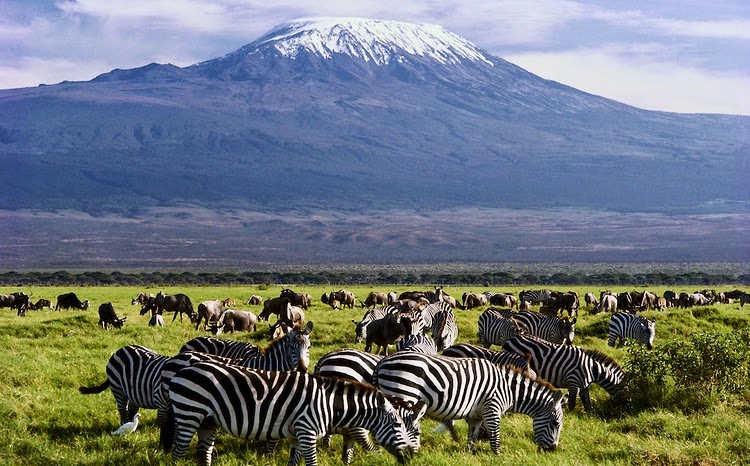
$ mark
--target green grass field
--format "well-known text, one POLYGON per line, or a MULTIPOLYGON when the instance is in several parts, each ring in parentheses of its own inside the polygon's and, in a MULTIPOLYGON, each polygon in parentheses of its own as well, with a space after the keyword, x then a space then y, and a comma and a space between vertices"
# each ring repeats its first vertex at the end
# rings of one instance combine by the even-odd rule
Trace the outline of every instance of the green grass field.
MULTIPOLYGON (((21 290, 33 293, 32 302, 44 297, 54 302, 59 293, 74 291, 92 304, 88 311, 30 311, 24 319, 7 309, 0 310, 0 447, 0 465, 108 465, 196 464, 194 443, 185 459, 177 460, 159 451, 155 411, 144 410, 141 425, 136 433, 120 438, 109 435, 120 423, 114 400, 109 391, 95 395, 79 395, 78 386, 100 384, 105 378, 104 368, 110 355, 121 346, 141 344, 167 355, 174 355, 183 343, 206 332, 194 329, 188 321, 171 323, 171 315, 166 315, 166 328, 147 327, 148 317, 138 315, 140 307, 129 304, 139 291, 158 292, 161 288, 109 287, 2 287, 0 294, 21 290), (105 331, 98 327, 97 306, 111 300, 120 317, 129 317, 123 329, 105 331)), ((465 451, 465 441, 454 443, 447 434, 431 433, 437 422, 423 421, 422 449, 409 463, 415 465, 732 465, 750 464, 750 393, 746 390, 716 399, 708 409, 685 410, 668 405, 633 414, 619 413, 608 402, 608 395, 596 385, 592 390, 593 412, 584 412, 580 403, 573 413, 566 410, 560 448, 554 453, 537 453, 529 417, 511 414, 502 417, 500 457, 492 454, 488 443, 482 443, 475 454, 465 451)), ((648 318, 657 318, 656 348, 669 340, 685 339, 700 331, 726 332, 750 327, 750 309, 737 304, 644 313, 648 318)), ((291 287, 297 291, 313 295, 313 306, 305 313, 313 323, 310 371, 322 354, 344 347, 363 348, 364 344, 355 344, 353 319, 360 320, 363 309, 333 310, 319 302, 321 294, 341 287, 291 287)), ((259 456, 251 443, 222 433, 218 436, 214 465, 285 464, 288 458, 288 443, 282 442, 273 455, 259 456)), ((282 287, 221 287, 164 287, 166 293, 186 292, 195 306, 203 300, 234 298, 238 308, 259 313, 261 308, 241 304, 253 293, 267 298, 277 296, 282 287)), ((606 347, 607 316, 580 312, 575 344, 606 352, 622 364, 628 356, 627 349, 606 347)), ((477 343, 477 319, 483 309, 456 310, 460 331, 459 342, 477 343)), ((369 453, 357 448, 353 465, 394 465, 397 461, 384 451, 369 453)), ((318 457, 320 465, 340 465, 341 438, 336 436, 332 449, 319 449, 318 457)), ((234 334, 233 338, 265 346, 268 342, 268 325, 262 322, 257 333, 234 334)), ((346 286, 361 299, 374 287, 346 286)), ((445 291, 457 298, 469 287, 445 287, 445 291)), ((572 288, 582 297, 587 290, 598 294, 599 289, 572 288)), ((519 293, 520 288, 492 288, 496 291, 519 293)), ((460 432, 465 439, 466 422, 459 422, 460 432)), ((403 287, 376 290, 380 291, 406 291, 403 287)), ((647 288, 661 296, 663 288, 647 288)), ((691 292, 695 289, 676 289, 691 292)))

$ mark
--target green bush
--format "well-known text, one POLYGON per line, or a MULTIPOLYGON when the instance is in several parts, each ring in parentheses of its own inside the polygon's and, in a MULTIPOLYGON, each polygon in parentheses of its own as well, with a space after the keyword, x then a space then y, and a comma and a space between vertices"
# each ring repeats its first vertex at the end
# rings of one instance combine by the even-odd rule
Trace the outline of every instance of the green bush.
POLYGON ((673 408, 684 410, 699 410, 712 407, 724 394, 742 391, 750 381, 750 330, 745 329, 732 332, 702 332, 691 335, 687 340, 673 340, 650 351, 639 345, 628 346, 628 355, 625 366, 630 382, 628 395, 633 409, 638 410, 654 407, 673 408))

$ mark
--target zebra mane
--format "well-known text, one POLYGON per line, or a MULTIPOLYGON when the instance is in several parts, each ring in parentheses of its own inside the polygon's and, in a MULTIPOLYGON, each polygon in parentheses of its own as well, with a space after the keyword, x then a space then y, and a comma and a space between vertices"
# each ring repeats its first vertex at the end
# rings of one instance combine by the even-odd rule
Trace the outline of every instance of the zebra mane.
POLYGON ((258 352, 259 356, 265 356, 272 351, 278 347, 281 347, 284 343, 284 341, 294 332, 298 330, 296 328, 288 333, 277 338, 269 342, 268 346, 264 347, 258 347, 258 352))
POLYGON ((378 391, 378 389, 372 385, 367 383, 355 381, 346 378, 335 376, 324 376, 317 374, 311 374, 312 377, 314 377, 322 382, 323 386, 328 387, 339 384, 341 382, 345 382, 356 387, 369 391, 378 391))
POLYGON ((584 353, 596 361, 606 366, 613 366, 619 369, 621 369, 619 365, 613 358, 606 354, 598 350, 590 349, 583 349, 584 353))

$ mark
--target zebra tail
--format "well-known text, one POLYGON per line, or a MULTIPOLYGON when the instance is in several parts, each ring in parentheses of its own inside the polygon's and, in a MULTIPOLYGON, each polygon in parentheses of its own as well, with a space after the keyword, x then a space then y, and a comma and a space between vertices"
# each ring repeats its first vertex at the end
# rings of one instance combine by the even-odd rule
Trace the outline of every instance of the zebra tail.
POLYGON ((173 406, 170 404, 169 408, 168 408, 163 421, 160 427, 160 444, 163 448, 164 454, 170 453, 173 447, 174 443, 175 423, 173 406))
POLYGON ((83 394, 93 394, 100 393, 109 388, 109 381, 108 379, 101 384, 96 386, 88 387, 83 386, 79 387, 79 392, 83 394))

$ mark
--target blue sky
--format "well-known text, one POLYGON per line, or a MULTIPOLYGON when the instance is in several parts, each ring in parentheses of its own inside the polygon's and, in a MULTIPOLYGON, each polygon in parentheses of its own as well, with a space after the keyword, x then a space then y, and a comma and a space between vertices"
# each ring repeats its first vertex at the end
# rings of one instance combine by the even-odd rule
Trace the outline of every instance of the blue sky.
POLYGON ((87 80, 116 68, 132 68, 155 62, 184 66, 227 54, 250 42, 276 25, 295 18, 317 16, 349 16, 440 24, 484 49, 541 76, 590 92, 643 108, 667 111, 750 114, 750 2, 746 0, 678 1, 638 0, 623 1, 515 0, 361 0, 170 0, 0 0, 0 89, 27 87, 69 80, 87 80))

